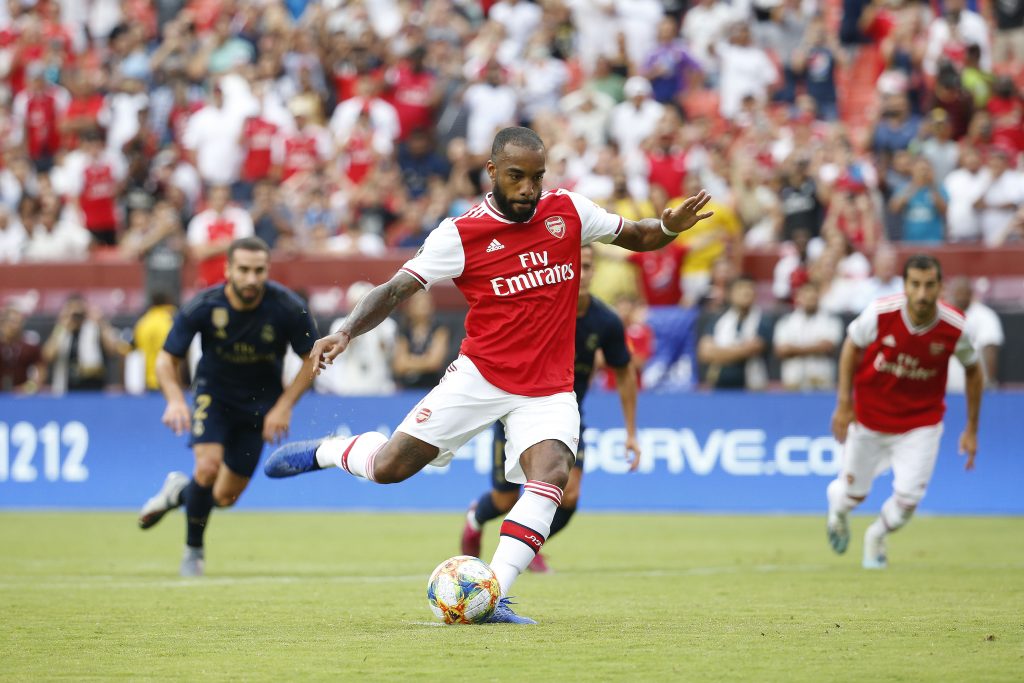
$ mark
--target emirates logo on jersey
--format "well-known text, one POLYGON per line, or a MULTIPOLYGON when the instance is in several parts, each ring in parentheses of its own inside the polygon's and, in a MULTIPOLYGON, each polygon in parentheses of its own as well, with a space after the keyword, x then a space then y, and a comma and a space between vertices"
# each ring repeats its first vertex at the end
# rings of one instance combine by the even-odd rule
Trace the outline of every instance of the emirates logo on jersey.
POLYGON ((566 234, 566 226, 564 220, 559 215, 554 217, 551 217, 545 220, 545 226, 550 233, 555 237, 561 239, 566 234))
POLYGON ((431 410, 427 408, 422 408, 415 414, 415 419, 417 423, 422 423, 428 420, 432 414, 431 410))
POLYGON ((891 374, 900 379, 923 381, 930 380, 937 375, 938 371, 932 368, 922 366, 919 359, 908 354, 900 353, 894 361, 888 360, 883 353, 879 352, 874 359, 873 366, 876 372, 891 374))
POLYGON ((570 281, 576 277, 572 264, 557 264, 549 265, 548 251, 538 252, 531 251, 524 254, 519 254, 518 258, 524 271, 515 275, 492 278, 490 282, 495 295, 503 297, 513 295, 527 290, 570 281))

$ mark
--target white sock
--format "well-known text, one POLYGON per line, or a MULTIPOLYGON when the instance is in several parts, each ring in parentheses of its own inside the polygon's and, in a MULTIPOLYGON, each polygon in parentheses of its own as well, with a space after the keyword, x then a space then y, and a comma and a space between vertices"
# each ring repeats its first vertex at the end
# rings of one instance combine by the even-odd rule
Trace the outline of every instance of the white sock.
POLYGON ((830 512, 842 514, 850 511, 862 502, 852 498, 848 495, 845 482, 837 478, 830 482, 827 488, 827 496, 829 504, 830 512))
POLYGON ((377 432, 368 432, 351 437, 326 439, 319 447, 316 452, 317 463, 321 467, 338 467, 355 476, 373 481, 373 466, 374 458, 382 447, 388 442, 388 438, 377 432))
POLYGON ((867 533, 876 536, 884 535, 896 531, 908 523, 916 508, 916 504, 906 503, 901 504, 894 496, 890 496, 882 505, 879 516, 869 528, 867 533))
POLYGON ((516 578, 528 566, 542 546, 549 534, 551 522, 562 496, 562 490, 558 487, 542 481, 528 481, 521 496, 507 516, 501 526, 501 537, 490 564, 499 581, 502 597, 506 596, 516 578))

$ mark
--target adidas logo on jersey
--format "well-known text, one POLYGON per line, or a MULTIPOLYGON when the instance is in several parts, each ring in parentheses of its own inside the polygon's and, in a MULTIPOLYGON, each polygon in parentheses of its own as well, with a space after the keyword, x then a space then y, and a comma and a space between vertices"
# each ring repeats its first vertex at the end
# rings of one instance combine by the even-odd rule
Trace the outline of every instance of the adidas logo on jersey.
POLYGON ((505 248, 504 245, 495 239, 492 239, 486 250, 486 253, 490 253, 505 248))
POLYGON ((881 345, 893 348, 897 346, 894 336, 890 334, 885 336, 881 341, 881 345))

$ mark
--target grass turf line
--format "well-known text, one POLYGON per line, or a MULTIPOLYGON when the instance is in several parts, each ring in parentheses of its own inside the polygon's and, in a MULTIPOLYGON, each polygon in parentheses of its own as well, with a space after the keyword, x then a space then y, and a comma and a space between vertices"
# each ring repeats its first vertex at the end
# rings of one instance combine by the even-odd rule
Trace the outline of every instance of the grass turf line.
MULTIPOLYGON (((436 680, 454 675, 463 680, 729 680, 1020 681, 1024 658, 1024 518, 919 518, 890 540, 890 570, 870 573, 859 568, 861 535, 870 518, 855 517, 850 552, 838 558, 827 548, 823 519, 808 517, 642 516, 582 514, 546 549, 556 574, 523 576, 514 588, 520 613, 539 619, 539 627, 435 627, 425 601, 425 580, 437 562, 457 553, 461 515, 271 514, 217 511, 211 519, 206 579, 182 581, 176 575, 185 530, 176 513, 148 532, 137 531, 131 513, 0 513, 0 680, 436 680)), ((489 526, 483 556, 488 560, 497 539, 497 524, 489 526)))

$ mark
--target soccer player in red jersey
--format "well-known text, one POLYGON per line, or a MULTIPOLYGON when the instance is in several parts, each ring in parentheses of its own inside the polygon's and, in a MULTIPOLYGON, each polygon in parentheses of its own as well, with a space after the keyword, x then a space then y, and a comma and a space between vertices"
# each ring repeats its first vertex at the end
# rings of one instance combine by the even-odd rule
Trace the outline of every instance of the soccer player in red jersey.
POLYGON ((828 486, 828 538, 836 553, 844 553, 849 543, 848 513, 867 497, 876 476, 891 467, 893 471, 893 494, 883 503, 879 517, 872 523, 865 534, 863 566, 873 570, 887 567, 886 537, 906 525, 924 495, 936 463, 943 425, 947 371, 950 357, 955 355, 966 368, 967 424, 959 440, 960 453, 966 455, 966 470, 974 469, 983 378, 978 355, 964 329, 965 321, 961 312, 939 300, 942 273, 940 263, 932 256, 914 255, 904 264, 904 293, 876 300, 850 324, 840 357, 837 406, 832 418, 832 433, 844 446, 842 470, 828 486))
POLYGON ((506 480, 524 484, 524 492, 502 523, 501 538, 490 563, 501 585, 502 598, 491 622, 536 623, 513 613, 506 597, 513 582, 542 547, 570 475, 578 446, 580 417, 573 393, 576 313, 578 300, 581 246, 601 239, 638 252, 666 247, 678 234, 713 214, 701 211, 711 197, 703 191, 657 217, 635 222, 610 214, 582 196, 564 190, 542 191, 546 157, 544 144, 533 130, 515 127, 498 131, 486 166, 494 191, 461 217, 445 219, 428 237, 421 250, 388 281, 365 296, 336 333, 318 340, 311 353, 322 372, 355 338, 376 326, 399 304, 419 290, 449 278, 462 291, 469 305, 461 351, 438 385, 413 408, 389 439, 377 432, 289 444, 274 452, 264 468, 269 477, 282 477, 334 466, 356 476, 380 483, 394 483, 409 478, 429 464, 446 465, 460 446, 499 419, 506 428, 506 480))

